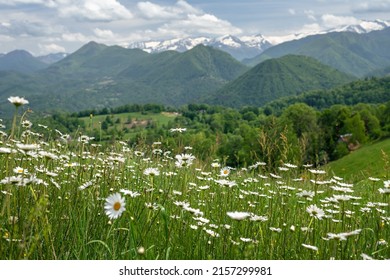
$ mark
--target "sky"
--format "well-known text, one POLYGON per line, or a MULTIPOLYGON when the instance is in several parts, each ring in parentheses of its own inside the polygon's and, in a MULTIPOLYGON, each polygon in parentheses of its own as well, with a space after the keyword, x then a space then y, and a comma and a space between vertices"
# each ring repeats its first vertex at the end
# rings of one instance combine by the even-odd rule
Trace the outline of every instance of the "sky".
POLYGON ((361 20, 390 19, 390 0, 285 0, 204 0, 152 0, 148 1, 132 0, 0 0, 0 53, 6 53, 16 49, 26 50, 36 56, 59 52, 72 53, 91 40, 102 44, 126 46, 133 42, 197 36, 215 37, 229 34, 239 36, 261 34, 265 36, 278 36, 324 30, 347 24, 357 24, 361 20))

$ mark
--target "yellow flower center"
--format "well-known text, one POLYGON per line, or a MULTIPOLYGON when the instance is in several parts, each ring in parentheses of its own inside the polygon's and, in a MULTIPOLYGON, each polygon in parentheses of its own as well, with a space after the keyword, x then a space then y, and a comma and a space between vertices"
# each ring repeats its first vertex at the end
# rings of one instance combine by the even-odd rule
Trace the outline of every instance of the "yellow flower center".
POLYGON ((118 210, 122 207, 121 206, 120 202, 115 202, 114 206, 113 204, 113 209, 116 211, 120 211, 118 210))

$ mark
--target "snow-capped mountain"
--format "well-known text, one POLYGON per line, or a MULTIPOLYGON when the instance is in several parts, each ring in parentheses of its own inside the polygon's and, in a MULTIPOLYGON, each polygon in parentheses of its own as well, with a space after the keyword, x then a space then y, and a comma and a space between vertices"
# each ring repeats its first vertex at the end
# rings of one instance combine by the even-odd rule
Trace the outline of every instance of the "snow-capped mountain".
POLYGON ((372 21, 362 21, 358 24, 354 25, 350 25, 342 26, 342 27, 329 30, 331 32, 343 32, 343 31, 360 33, 367 33, 372 31, 381 30, 385 28, 390 27, 390 22, 388 21, 379 20, 376 20, 372 21))
POLYGON ((335 28, 324 30, 314 31, 303 33, 299 33, 280 36, 268 36, 264 38, 269 41, 272 45, 276 45, 285 42, 294 40, 298 40, 308 36, 313 35, 324 34, 332 32, 353 32, 361 34, 384 29, 390 27, 390 21, 378 20, 371 21, 367 20, 361 20, 360 23, 352 25, 346 25, 335 28))
POLYGON ((390 27, 390 21, 378 20, 371 21, 367 20, 362 20, 359 24, 353 25, 348 25, 326 30, 292 34, 280 36, 264 36, 260 34, 249 36, 237 36, 227 35, 215 38, 207 37, 180 38, 160 41, 153 41, 137 42, 129 44, 127 48, 140 48, 149 53, 160 52, 169 50, 173 50, 181 52, 187 51, 197 45, 201 44, 214 47, 220 49, 229 53, 238 60, 242 60, 246 58, 251 58, 258 55, 271 46, 279 44, 288 41, 300 39, 312 35, 329 33, 330 32, 344 32, 346 31, 360 33, 365 33, 390 27))
POLYGON ((258 55, 268 47, 273 46, 261 35, 240 37, 229 35, 214 38, 206 37, 199 37, 191 38, 175 39, 160 41, 154 41, 138 42, 130 44, 127 48, 139 48, 150 53, 172 50, 183 52, 193 48, 197 45, 202 44, 206 46, 211 46, 220 49, 229 53, 235 58, 240 60, 258 55))

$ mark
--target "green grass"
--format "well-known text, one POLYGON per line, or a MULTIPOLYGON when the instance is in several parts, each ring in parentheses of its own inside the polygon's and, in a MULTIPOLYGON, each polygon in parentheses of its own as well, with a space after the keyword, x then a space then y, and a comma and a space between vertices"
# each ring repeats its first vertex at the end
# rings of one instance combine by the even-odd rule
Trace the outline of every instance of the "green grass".
POLYGON ((213 166, 196 158, 181 161, 176 157, 185 151, 174 152, 164 144, 132 149, 123 141, 104 146, 89 142, 88 138, 75 135, 69 138, 43 141, 42 137, 25 128, 21 128, 13 140, 1 133, 0 151, 0 259, 58 259, 65 260, 128 259, 169 260, 248 259, 300 260, 359 259, 365 258, 390 259, 390 224, 389 209, 390 195, 381 193, 387 191, 384 179, 371 183, 364 188, 354 188, 350 182, 335 177, 329 172, 313 170, 303 166, 286 165, 271 174, 263 164, 255 163, 246 169, 233 169, 221 176, 221 166, 213 166), (106 198, 118 192, 125 200, 125 209, 116 219, 110 219, 105 210, 106 198), (146 173, 149 167, 159 172, 153 176, 146 173))
POLYGON ((369 177, 374 177, 384 179, 389 178, 390 174, 390 167, 389 163, 390 151, 390 138, 382 141, 362 146, 361 148, 338 160, 327 164, 331 171, 335 173, 336 175, 356 182, 367 179, 369 177), (387 160, 387 168, 385 163, 387 160))
POLYGON ((149 112, 145 113, 137 112, 132 113, 122 113, 118 114, 98 115, 91 117, 93 118, 87 117, 79 118, 86 123, 86 127, 90 127, 92 122, 93 128, 99 128, 101 123, 105 120, 107 116, 111 116, 114 122, 119 119, 121 123, 117 124, 120 127, 125 127, 126 123, 129 123, 129 120, 150 120, 154 121, 158 125, 167 125, 169 121, 170 121, 176 117, 174 114, 165 112, 159 113, 153 113, 149 112))
POLYGON ((123 139, 124 140, 131 138, 131 137, 141 130, 149 126, 162 127, 168 125, 169 122, 176 118, 177 114, 166 112, 157 113, 149 112, 134 112, 130 113, 111 114, 105 115, 98 115, 90 117, 86 117, 80 118, 85 124, 86 130, 90 132, 94 131, 100 131, 100 127, 107 117, 111 118, 112 122, 113 123, 109 124, 108 130, 125 131, 123 139))

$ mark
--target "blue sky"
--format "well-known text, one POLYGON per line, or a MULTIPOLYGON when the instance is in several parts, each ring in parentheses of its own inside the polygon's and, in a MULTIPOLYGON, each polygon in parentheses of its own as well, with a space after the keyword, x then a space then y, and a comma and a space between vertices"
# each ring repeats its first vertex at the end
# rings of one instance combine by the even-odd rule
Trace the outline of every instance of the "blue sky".
POLYGON ((261 34, 268 36, 278 36, 333 28, 345 24, 357 24, 361 20, 390 19, 390 0, 301 0, 297 1, 285 0, 213 0, 209 1, 195 0, 151 0, 147 1, 133 0, 0 0, 0 53, 6 53, 15 49, 25 49, 36 55, 58 52, 73 52, 86 43, 92 40, 109 45, 126 45, 131 42, 149 40, 194 36, 246 35, 261 34))

